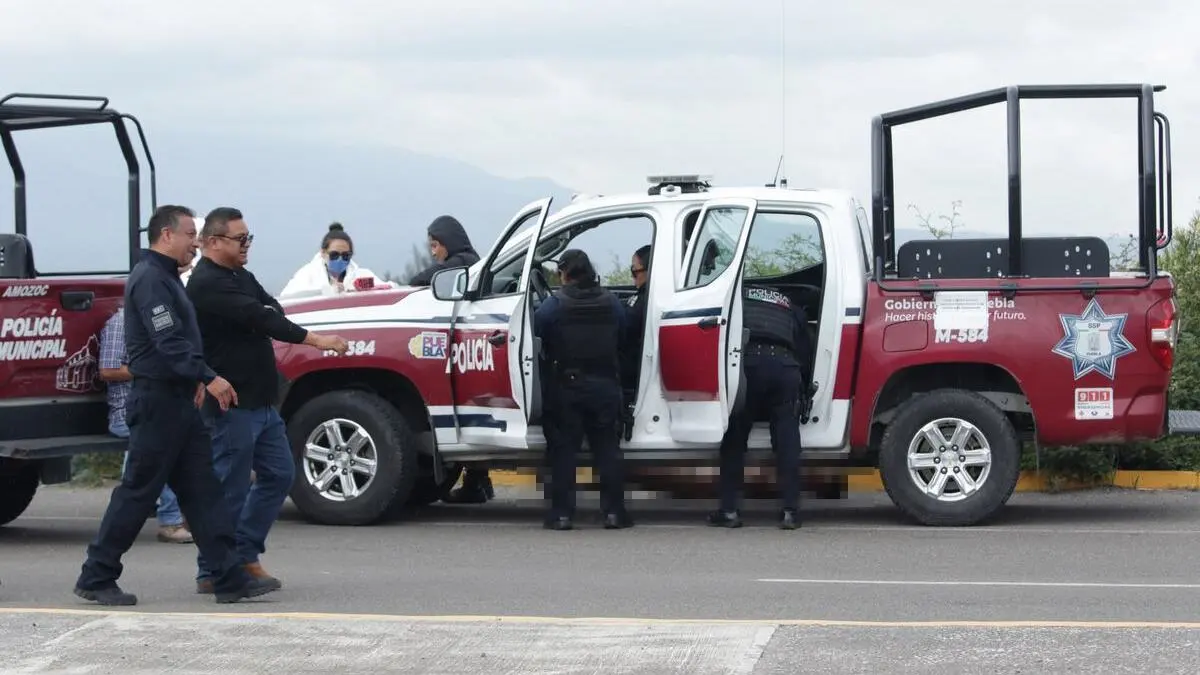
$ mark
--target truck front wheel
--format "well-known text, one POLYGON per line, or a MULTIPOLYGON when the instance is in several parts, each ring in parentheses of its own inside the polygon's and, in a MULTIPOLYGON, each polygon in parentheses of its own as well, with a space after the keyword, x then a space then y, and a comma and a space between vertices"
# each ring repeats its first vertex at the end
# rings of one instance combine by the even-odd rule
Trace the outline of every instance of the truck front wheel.
POLYGON ((369 525, 385 517, 395 503, 403 504, 409 497, 418 473, 419 440, 404 415, 385 399, 366 391, 344 390, 322 394, 305 403, 288 421, 288 432, 296 463, 296 477, 291 493, 292 500, 304 516, 314 522, 329 525, 369 525))
POLYGON ((1003 412, 987 399, 971 391, 944 389, 918 395, 903 405, 883 436, 879 458, 881 479, 890 498, 906 515, 925 525, 942 526, 966 526, 980 523, 996 514, 1006 503, 1015 489, 1019 474, 1020 445, 1016 430, 1003 412))

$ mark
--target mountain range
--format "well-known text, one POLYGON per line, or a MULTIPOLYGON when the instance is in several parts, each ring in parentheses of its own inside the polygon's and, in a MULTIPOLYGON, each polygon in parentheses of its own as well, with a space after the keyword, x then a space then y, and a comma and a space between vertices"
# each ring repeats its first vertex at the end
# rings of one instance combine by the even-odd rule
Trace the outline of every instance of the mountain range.
MULTIPOLYGON (((340 221, 354 240, 357 260, 379 274, 400 274, 426 246, 425 226, 440 214, 452 214, 464 224, 478 252, 484 256, 505 224, 522 205, 552 195, 555 210, 569 202, 573 189, 544 177, 514 179, 498 176, 464 162, 385 147, 338 147, 316 141, 290 142, 186 133, 168 127, 150 138, 158 175, 158 202, 187 204, 201 215, 216 206, 240 207, 255 238, 249 265, 270 292, 278 292, 293 272, 314 255, 330 222, 340 221)), ((30 234, 40 269, 47 272, 120 270, 127 254, 126 172, 110 133, 72 129, 18 137, 28 177, 30 234)), ((645 240, 623 233, 603 239, 608 251, 588 251, 604 273, 614 258, 623 262, 645 240)), ((0 231, 10 230, 11 192, 3 190, 0 202, 0 231)), ((929 237, 921 228, 902 227, 896 232, 899 242, 929 237)), ((629 176, 630 191, 645 190, 644 176, 629 176)), ((149 212, 148 181, 144 181, 142 225, 149 212)), ((997 236, 963 231, 955 237, 997 236)), ((1109 242, 1115 255, 1122 239, 1116 238, 1109 242)))

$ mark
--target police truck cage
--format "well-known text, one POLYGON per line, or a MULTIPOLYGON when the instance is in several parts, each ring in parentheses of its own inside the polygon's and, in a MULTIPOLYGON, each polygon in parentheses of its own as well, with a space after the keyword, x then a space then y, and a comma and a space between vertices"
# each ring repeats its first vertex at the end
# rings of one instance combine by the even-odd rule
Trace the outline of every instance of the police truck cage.
POLYGON ((646 179, 652 186, 648 191, 649 196, 680 194, 688 194, 706 192, 711 186, 712 175, 690 174, 675 174, 671 175, 652 175, 646 179))
POLYGON ((1128 98, 1137 100, 1139 218, 1137 232, 1139 267, 1144 279, 1102 285, 1106 289, 1140 289, 1148 287, 1158 275, 1157 251, 1166 247, 1172 238, 1170 123, 1165 115, 1154 110, 1154 94, 1166 87, 1147 84, 1100 84, 1096 85, 1028 85, 1000 88, 878 115, 872 120, 872 218, 874 278, 884 290, 929 293, 935 290, 988 290, 1006 293, 1079 289, 1086 295, 1101 285, 1097 280, 1110 277, 1109 249, 1100 237, 1024 237, 1022 215, 1021 126, 1020 105, 1021 99, 1099 99, 1128 98), (998 103, 1007 104, 1008 237, 993 239, 911 241, 896 249, 892 128, 998 103), (993 285, 955 284, 940 280, 998 279, 993 285), (1062 280, 1048 283, 1017 283, 1030 278, 1062 280), (910 284, 889 284, 885 281, 925 280, 914 287, 910 284))
MULTIPOLYGON (((12 93, 0 99, 0 140, 14 176, 14 213, 15 234, 28 238, 25 171, 14 138, 14 132, 18 131, 102 124, 112 124, 128 171, 128 210, 129 266, 136 264, 141 246, 140 165, 125 121, 131 122, 136 130, 149 170, 151 209, 156 208, 157 195, 154 164, 142 125, 135 117, 110 108, 108 97, 72 95, 12 93), (30 101, 42 101, 54 103, 34 103, 30 101)), ((128 270, 89 273, 102 275, 111 274, 125 274, 128 270)))

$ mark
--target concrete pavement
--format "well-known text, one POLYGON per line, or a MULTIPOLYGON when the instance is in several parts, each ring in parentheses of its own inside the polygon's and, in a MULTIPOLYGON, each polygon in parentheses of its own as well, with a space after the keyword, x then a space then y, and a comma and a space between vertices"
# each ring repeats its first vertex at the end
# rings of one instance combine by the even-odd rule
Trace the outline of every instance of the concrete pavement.
POLYGON ((0 672, 65 672, 82 663, 108 664, 94 672, 256 672, 260 661, 293 673, 347 670, 402 672, 591 672, 787 673, 803 664, 805 672, 915 672, 936 663, 960 672, 1090 671, 1200 672, 1200 567, 1200 493, 1101 491, 1014 497, 1003 519, 989 527, 936 529, 909 526, 882 495, 853 495, 842 502, 808 502, 804 530, 783 533, 771 527, 772 504, 761 504, 740 532, 704 528, 702 503, 637 504, 638 527, 625 531, 541 531, 540 503, 503 490, 499 502, 480 507, 433 506, 404 521, 366 528, 329 528, 301 522, 289 504, 270 541, 264 563, 285 581, 283 590, 258 600, 223 607, 191 592, 195 548, 154 542, 152 520, 126 561, 125 586, 140 595, 139 607, 108 614, 71 596, 70 587, 108 497, 107 491, 49 488, 40 493, 28 514, 0 531, 0 647, 22 659, 0 664, 0 672), (235 631, 241 636, 238 657, 221 640, 235 631), (187 634, 186 648, 171 650, 187 634))

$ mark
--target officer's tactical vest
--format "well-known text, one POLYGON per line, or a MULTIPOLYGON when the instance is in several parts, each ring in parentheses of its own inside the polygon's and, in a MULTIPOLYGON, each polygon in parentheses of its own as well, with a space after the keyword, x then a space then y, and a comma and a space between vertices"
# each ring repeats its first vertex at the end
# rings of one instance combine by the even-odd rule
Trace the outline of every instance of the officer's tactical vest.
POLYGON ((554 294, 559 298, 561 310, 558 319, 560 343, 553 345, 553 357, 559 372, 574 370, 593 375, 618 377, 619 326, 615 306, 606 290, 599 286, 582 289, 570 284, 554 294))
POLYGON ((773 289, 754 286, 743 286, 743 326, 750 331, 750 343, 766 343, 779 345, 795 351, 798 347, 795 343, 795 330, 796 320, 790 299, 781 293, 773 289))

